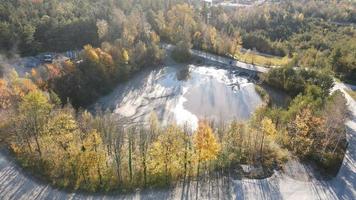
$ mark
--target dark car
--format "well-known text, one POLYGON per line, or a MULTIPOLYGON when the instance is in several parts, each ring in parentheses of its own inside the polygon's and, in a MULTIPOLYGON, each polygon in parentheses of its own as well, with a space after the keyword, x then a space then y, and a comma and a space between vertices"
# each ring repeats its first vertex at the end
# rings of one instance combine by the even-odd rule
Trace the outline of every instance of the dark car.
POLYGON ((52 63, 54 58, 52 55, 48 54, 47 54, 43 56, 43 62, 48 63, 52 63))

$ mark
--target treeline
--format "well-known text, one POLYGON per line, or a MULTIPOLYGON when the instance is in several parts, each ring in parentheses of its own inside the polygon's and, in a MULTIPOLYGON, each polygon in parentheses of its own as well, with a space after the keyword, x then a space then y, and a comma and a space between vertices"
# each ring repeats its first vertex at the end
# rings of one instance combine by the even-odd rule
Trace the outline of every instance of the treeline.
POLYGON ((315 85, 321 88, 322 93, 322 97, 326 97, 329 96, 330 90, 334 85, 334 81, 331 76, 313 69, 297 69, 290 67, 283 67, 279 68, 272 69, 266 74, 262 74, 262 78, 264 82, 274 87, 281 89, 285 91, 294 97, 303 92, 304 92, 309 85, 315 85))
POLYGON ((299 1, 302 3, 298 3, 294 1, 289 1, 295 8, 297 10, 305 14, 305 16, 310 17, 320 18, 326 21, 338 22, 345 23, 356 23, 356 3, 353 1, 344 0, 336 1, 313 1, 303 0, 305 1, 299 1))
POLYGON ((312 68, 320 70, 333 72, 341 78, 347 80, 356 80, 355 71, 355 56, 349 56, 354 55, 355 49, 354 47, 356 35, 352 24, 356 15, 356 5, 348 1, 329 1, 325 2, 315 1, 283 1, 276 4, 271 3, 249 8, 223 9, 222 7, 212 8, 210 12, 212 16, 210 22, 219 32, 229 33, 230 32, 239 32, 242 40, 242 46, 247 49, 254 49, 262 53, 278 56, 286 56, 293 58, 290 65, 305 68, 312 68))
POLYGON ((173 6, 167 11, 163 10, 155 11, 150 10, 147 14, 148 20, 156 32, 161 36, 162 40, 175 44, 178 46, 177 50, 174 55, 176 57, 186 58, 189 54, 188 50, 191 48, 199 49, 221 55, 234 55, 236 51, 240 48, 241 42, 241 37, 239 36, 239 32, 232 30, 225 32, 220 31, 212 25, 207 23, 208 8, 197 8, 186 3, 184 4, 178 4, 173 6))
POLYGON ((217 172, 227 176, 239 171, 246 177, 262 177, 271 174, 274 169, 281 167, 289 156, 288 150, 303 159, 316 161, 324 169, 335 172, 342 161, 346 145, 344 124, 347 117, 346 102, 341 92, 337 92, 330 96, 325 94, 322 88, 309 82, 302 93, 296 96, 287 109, 267 107, 259 108, 251 119, 245 123, 233 122, 225 125, 201 121, 197 130, 191 131, 189 127, 179 127, 172 124, 163 127, 153 113, 147 126, 127 127, 109 112, 97 111, 95 116, 85 111, 76 111, 69 104, 63 107, 55 93, 45 93, 39 90, 27 79, 18 78, 14 75, 11 79, 1 81, 0 87, 1 101, 10 104, 0 104, 7 115, 2 115, 1 132, 21 164, 59 187, 92 191, 107 191, 117 189, 125 191, 147 187, 163 187, 172 185, 182 180, 188 181, 196 180, 198 185, 200 178, 217 172), (245 174, 241 172, 240 164, 250 165, 260 170, 245 174))
MULTIPOLYGON (((32 70, 30 77, 42 90, 53 91, 61 98, 62 102, 70 101, 75 108, 87 106, 95 102, 100 97, 108 93, 120 82, 127 80, 136 72, 145 67, 150 67, 158 64, 163 60, 164 52, 159 46, 159 38, 153 31, 144 35, 134 37, 131 42, 125 41, 120 38, 113 44, 106 42, 102 43, 102 48, 95 48, 90 45, 86 45, 80 55, 76 62, 68 60, 60 63, 47 64, 32 70)), ((130 35, 132 38, 134 35, 130 35)))
MULTIPOLYGON (((306 68, 317 68, 326 71, 332 71, 341 78, 347 80, 355 80, 356 73, 354 52, 355 30, 347 23, 354 23, 356 14, 356 7, 354 3, 347 1, 284 1, 277 3, 268 3, 248 8, 242 8, 226 9, 222 7, 203 7, 201 2, 182 0, 143 0, 89 1, 85 0, 75 1, 58 1, 54 0, 44 1, 19 0, 15 1, 5 0, 0 6, 0 48, 6 52, 11 52, 11 48, 23 54, 34 54, 46 51, 63 51, 71 49, 80 49, 85 45, 89 44, 96 48, 106 41, 113 45, 118 38, 127 49, 140 40, 145 43, 147 48, 151 45, 143 39, 145 34, 154 31, 160 36, 161 40, 178 45, 173 55, 176 60, 181 61, 189 59, 189 48, 195 48, 226 56, 234 56, 241 54, 240 49, 241 45, 247 49, 255 49, 263 53, 279 56, 293 58, 293 65, 306 68)), ((272 58, 270 64, 275 65, 272 58)))
POLYGON ((133 0, 103 1, 5 1, 0 6, 0 21, 1 47, 10 50, 14 41, 18 42, 19 49, 24 55, 42 51, 57 51, 84 47, 78 62, 68 61, 50 64, 32 71, 30 79, 19 78, 13 70, 0 81, 0 131, 23 166, 27 167, 39 173, 58 186, 92 191, 117 189, 130 190, 140 187, 171 185, 180 180, 195 179, 217 171, 226 174, 241 164, 245 164, 262 167, 264 176, 285 162, 289 149, 302 159, 313 160, 325 169, 336 170, 344 155, 346 144, 344 123, 347 117, 347 107, 342 93, 329 94, 334 80, 324 71, 333 70, 341 76, 352 80, 355 71, 353 38, 356 31, 350 28, 339 28, 330 24, 313 20, 303 11, 295 9, 299 3, 282 3, 277 6, 261 6, 251 13, 233 12, 219 8, 204 8, 194 7, 184 1, 143 0, 138 2, 133 0), (193 47, 224 55, 235 55, 244 40, 246 47, 282 55, 294 55, 289 67, 271 70, 264 78, 265 82, 289 92, 294 98, 287 109, 268 107, 259 109, 247 123, 234 122, 227 125, 217 125, 203 120, 196 131, 190 131, 188 127, 178 127, 174 125, 161 126, 152 114, 150 127, 125 127, 110 114, 98 111, 95 116, 87 112, 73 109, 70 102, 76 107, 90 104, 96 98, 108 92, 118 81, 127 79, 133 73, 148 65, 160 63, 163 53, 159 46, 160 39, 177 44, 174 57, 182 61, 189 57, 189 49, 193 47))
POLYGON ((102 41, 108 40, 112 42, 117 39, 117 35, 123 32, 129 36, 136 33, 137 23, 143 28, 149 28, 142 18, 145 18, 145 11, 149 9, 158 10, 168 9, 175 4, 185 2, 184 0, 171 0, 167 2, 162 0, 144 0, 140 1, 132 0, 103 0, 95 1, 81 0, 77 1, 65 0, 60 1, 54 0, 3 0, 0 6, 0 51, 7 53, 20 53, 23 55, 32 55, 41 52, 61 52, 73 49, 80 49, 85 45, 99 46, 102 41))
POLYGON ((46 51, 64 51, 70 49, 80 48, 89 43, 97 45, 99 41, 97 33, 95 15, 98 14, 104 16, 105 12, 100 6, 100 2, 94 3, 86 0, 74 1, 57 1, 53 0, 49 1, 14 0, 3 0, 0 6, 0 44, 1 50, 9 51, 18 49, 21 54, 26 55, 46 51))
MULTIPOLYGON (((232 170, 238 169, 238 164, 247 164, 262 168, 261 174, 249 174, 249 176, 258 177, 265 176, 281 165, 287 158, 287 152, 280 147, 278 142, 282 136, 277 130, 275 124, 268 118, 256 115, 249 123, 245 124, 234 122, 225 126, 218 126, 206 121, 200 121, 197 131, 191 131, 189 127, 179 127, 174 124, 162 127, 153 113, 148 127, 123 127, 114 115, 110 113, 98 111, 95 116, 85 111, 76 112, 69 104, 62 108, 60 103, 54 94, 47 94, 35 89, 22 96, 20 100, 13 102, 13 107, 7 109, 8 113, 6 123, 2 124, 1 133, 9 136, 7 140, 12 150, 22 165, 45 177, 55 185, 72 189, 82 189, 92 191, 120 189, 125 191, 144 187, 159 187, 172 185, 181 180, 197 180, 214 172, 225 174, 232 170)), ((11 90, 10 85, 6 85, 7 90, 11 90)))

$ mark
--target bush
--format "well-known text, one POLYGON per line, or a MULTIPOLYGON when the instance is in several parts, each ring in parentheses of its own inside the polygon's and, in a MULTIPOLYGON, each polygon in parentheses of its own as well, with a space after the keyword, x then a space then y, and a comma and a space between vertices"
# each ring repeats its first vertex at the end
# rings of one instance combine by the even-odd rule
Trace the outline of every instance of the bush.
POLYGON ((262 77, 265 83, 266 83, 277 88, 282 89, 289 93, 290 95, 295 96, 299 94, 305 90, 308 85, 315 85, 319 86, 322 90, 324 98, 329 95, 330 90, 333 86, 333 80, 331 76, 327 74, 313 70, 299 69, 294 69, 290 67, 285 67, 281 68, 273 68, 266 74, 262 77))
POLYGON ((268 94, 261 86, 257 85, 255 85, 255 89, 256 91, 261 97, 264 103, 268 104, 270 102, 270 98, 268 94))
POLYGON ((191 60, 192 56, 190 52, 191 44, 183 41, 180 41, 174 49, 172 53, 172 56, 174 60, 181 63, 186 62, 190 60, 191 60))
POLYGON ((317 157, 315 160, 317 165, 325 170, 325 172, 332 175, 336 175, 342 163, 344 156, 344 152, 342 153, 336 153, 326 152, 328 153, 323 153, 321 157, 317 157))

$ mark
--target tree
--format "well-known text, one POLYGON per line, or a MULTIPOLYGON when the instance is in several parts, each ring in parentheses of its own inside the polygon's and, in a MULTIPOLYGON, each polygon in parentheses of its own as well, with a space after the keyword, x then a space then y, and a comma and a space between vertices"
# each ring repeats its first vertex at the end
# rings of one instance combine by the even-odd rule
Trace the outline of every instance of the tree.
POLYGON ((129 175, 130 183, 132 183, 133 179, 134 172, 133 171, 133 165, 134 165, 133 161, 134 153, 135 134, 135 130, 136 129, 132 128, 128 131, 127 136, 128 142, 127 146, 128 150, 128 163, 129 175))
POLYGON ((272 121, 272 120, 266 117, 264 117, 261 123, 262 127, 261 126, 262 137, 260 150, 260 154, 263 160, 264 155, 263 152, 264 145, 265 141, 265 137, 272 138, 276 136, 277 135, 277 131, 275 125, 272 121))
POLYGON ((170 40, 175 43, 177 43, 182 40, 182 37, 191 36, 195 31, 197 23, 196 22, 194 18, 194 11, 192 7, 187 4, 178 4, 174 6, 167 12, 167 29, 169 30, 170 34, 170 40))
POLYGON ((223 166, 224 165, 226 164, 231 167, 233 163, 234 164, 240 162, 243 158, 244 151, 243 142, 245 138, 244 137, 244 132, 245 126, 242 124, 236 122, 232 122, 229 127, 228 129, 223 136, 221 145, 222 147, 222 151, 221 153, 223 166))
POLYGON ((220 145, 215 137, 211 128, 207 122, 203 121, 202 120, 199 124, 198 130, 195 132, 193 142, 194 140, 194 146, 197 152, 198 158, 200 161, 204 162, 216 159, 220 150, 220 145))
POLYGON ((341 147, 340 144, 345 138, 345 134, 346 130, 344 125, 348 117, 348 113, 347 102, 342 92, 336 91, 333 95, 329 97, 326 103, 322 112, 322 116, 325 120, 324 126, 325 134, 320 140, 320 146, 324 147, 319 150, 323 153, 331 152, 335 154, 335 151, 341 147))
POLYGON ((108 28, 108 24, 106 20, 98 20, 96 23, 96 24, 98 31, 98 35, 99 39, 103 40, 107 36, 109 27, 108 28))
POLYGON ((140 130, 139 141, 139 147, 140 153, 141 163, 143 170, 143 182, 144 186, 146 186, 148 181, 147 179, 148 175, 148 169, 147 165, 148 161, 148 150, 150 146, 151 137, 153 137, 148 133, 150 132, 146 132, 142 129, 140 130))
POLYGON ((11 100, 11 92, 8 87, 7 84, 8 84, 6 80, 0 79, 0 109, 6 109, 10 107, 12 103, 11 100))
POLYGON ((106 167, 107 156, 102 146, 102 139, 99 133, 93 128, 88 134, 86 138, 84 139, 83 144, 82 151, 80 159, 82 163, 79 165, 82 169, 84 173, 83 176, 87 176, 89 180, 89 185, 88 185, 90 189, 95 190, 97 186, 103 186, 103 179, 106 167))
POLYGON ((129 60, 129 55, 127 50, 125 49, 122 50, 122 54, 121 57, 122 55, 121 59, 123 63, 128 64, 129 60))
MULTIPOLYGON (((198 163, 197 166, 197 177, 199 177, 200 173, 200 167, 201 163, 205 163, 209 161, 214 160, 216 159, 220 151, 220 145, 215 137, 211 128, 207 122, 205 121, 200 121, 199 123, 198 130, 195 132, 193 140, 196 153, 195 153, 197 158, 196 158, 198 163)), ((199 180, 198 182, 197 180, 196 193, 196 199, 198 196, 199 180)))
POLYGON ((40 136, 43 132, 43 128, 48 119, 50 113, 53 106, 48 102, 48 98, 40 91, 33 91, 24 96, 22 101, 19 107, 19 116, 23 126, 21 127, 20 134, 26 134, 28 144, 31 153, 31 147, 30 140, 34 138, 36 143, 38 153, 41 158, 42 155, 40 142, 39 140, 40 136))
POLYGON ((84 54, 87 59, 95 63, 98 63, 100 58, 99 57, 94 48, 90 45, 86 45, 85 47, 84 45, 84 54))
POLYGON ((43 146, 43 158, 48 164, 46 169, 46 173, 54 180, 61 179, 63 180, 63 186, 66 186, 66 184, 76 182, 79 176, 77 169, 76 157, 80 151, 80 144, 79 131, 77 123, 75 118, 70 114, 63 111, 60 111, 55 113, 49 118, 48 122, 45 126, 41 138, 43 146))
POLYGON ((184 153, 185 145, 184 140, 185 136, 183 132, 177 127, 172 125, 167 128, 163 134, 159 135, 157 139, 151 146, 149 151, 150 157, 150 172, 159 176, 164 176, 165 184, 169 184, 170 180, 175 180, 178 176, 182 174, 182 171, 184 163, 183 159, 184 157, 184 153))
POLYGON ((322 128, 325 122, 324 119, 313 115, 310 108, 305 108, 298 113, 295 120, 290 123, 288 127, 290 136, 291 134, 292 147, 295 152, 298 155, 302 157, 309 155, 318 149, 318 141, 317 139, 321 133, 323 135, 322 128))
POLYGON ((183 41, 178 42, 177 46, 175 47, 172 53, 172 57, 178 62, 185 62, 190 60, 191 58, 191 54, 190 50, 192 46, 189 40, 187 39, 185 40, 181 40, 183 41))

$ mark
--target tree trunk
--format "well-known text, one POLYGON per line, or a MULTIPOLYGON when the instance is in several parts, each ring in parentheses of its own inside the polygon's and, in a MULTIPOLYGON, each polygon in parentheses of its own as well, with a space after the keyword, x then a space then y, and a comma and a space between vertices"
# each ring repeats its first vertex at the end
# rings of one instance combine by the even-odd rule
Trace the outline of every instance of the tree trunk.
POLYGON ((116 172, 117 171, 118 181, 120 184, 121 180, 121 174, 120 172, 121 162, 119 153, 117 149, 120 147, 116 146, 115 147, 114 151, 115 155, 115 159, 117 167, 117 168, 116 172))
POLYGON ((263 163, 264 156, 263 155, 263 149, 265 134, 263 130, 262 137, 262 138, 260 150, 260 154, 262 163, 263 163))
MULTIPOLYGON (((197 176, 195 177, 197 177, 196 192, 196 199, 198 199, 199 187, 199 180, 200 166, 200 156, 198 156, 198 162, 197 169, 197 176)), ((199 155, 201 153, 197 154, 199 155)))
POLYGON ((131 182, 133 177, 132 166, 132 139, 130 134, 129 139, 129 156, 128 154, 129 158, 128 164, 129 166, 129 172, 130 180, 131 182))

